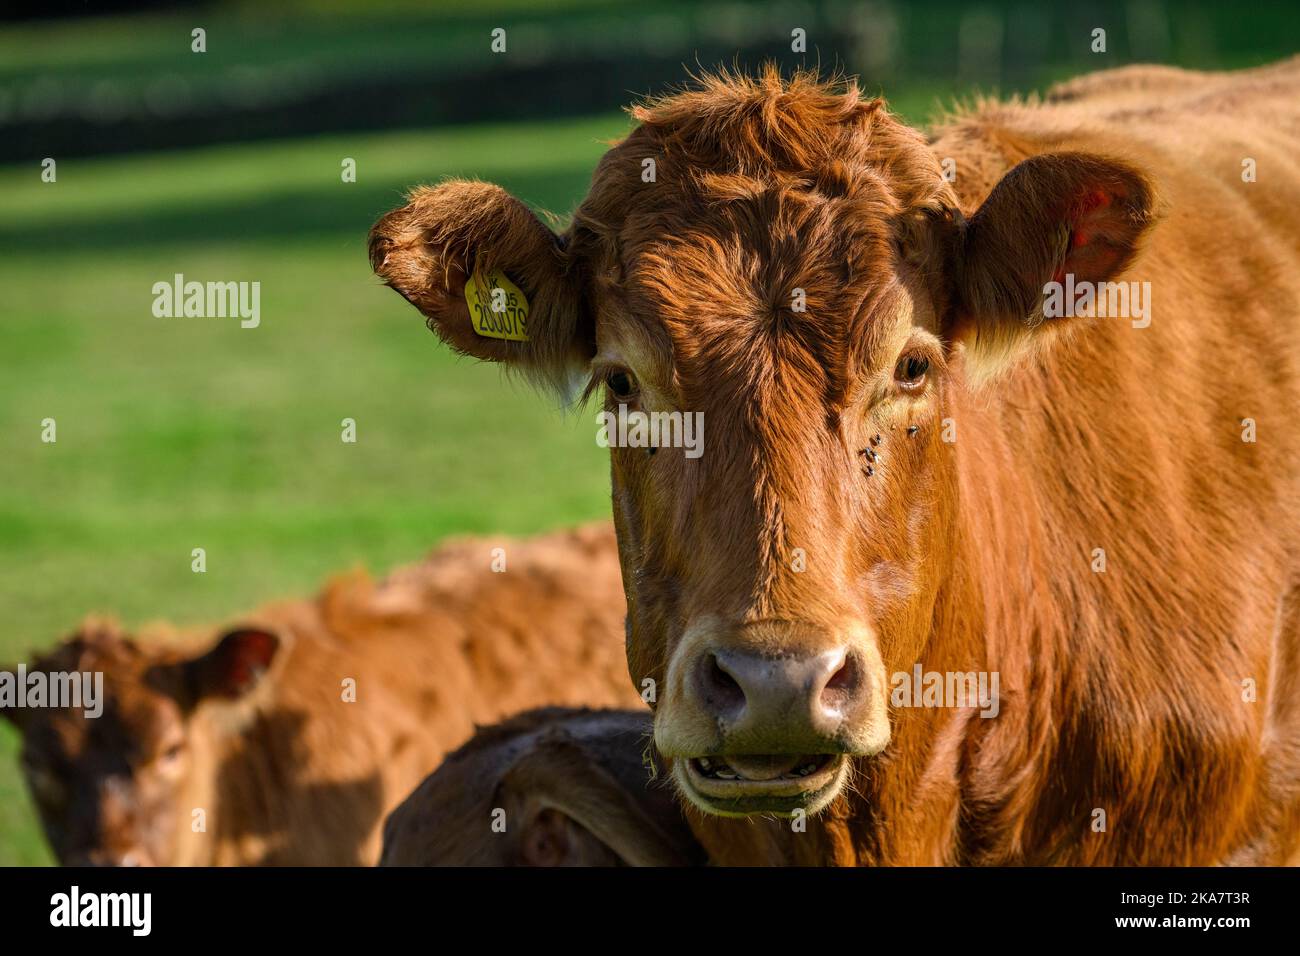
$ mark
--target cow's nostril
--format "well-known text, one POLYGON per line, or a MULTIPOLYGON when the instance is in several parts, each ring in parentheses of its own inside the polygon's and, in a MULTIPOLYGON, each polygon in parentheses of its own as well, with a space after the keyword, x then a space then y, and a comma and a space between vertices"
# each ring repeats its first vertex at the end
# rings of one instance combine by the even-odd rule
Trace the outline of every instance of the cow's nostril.
POLYGON ((741 685, 725 667, 716 654, 708 653, 701 661, 701 689, 708 705, 715 713, 722 714, 739 710, 745 706, 745 692, 741 685))
POLYGON ((828 692, 836 697, 841 697, 847 694, 852 694, 856 692, 860 681, 860 675, 853 655, 846 655, 845 659, 841 665, 830 677, 824 686, 823 698, 828 692))
POLYGON ((851 712, 860 703, 863 692, 863 674, 855 655, 848 653, 838 668, 830 676, 817 696, 816 701, 822 712, 820 720, 831 720, 837 722, 851 712))

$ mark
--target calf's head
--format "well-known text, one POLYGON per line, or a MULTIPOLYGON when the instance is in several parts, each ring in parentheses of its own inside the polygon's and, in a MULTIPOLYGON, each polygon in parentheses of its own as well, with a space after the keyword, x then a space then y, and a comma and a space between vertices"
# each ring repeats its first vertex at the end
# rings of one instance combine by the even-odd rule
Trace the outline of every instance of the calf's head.
POLYGON ((196 776, 213 768, 203 766, 205 741, 197 739, 194 716, 207 702, 234 701, 251 691, 278 651, 279 639, 264 630, 242 629, 227 633, 210 651, 191 657, 170 650, 145 648, 111 628, 93 624, 24 668, 4 668, 13 684, 23 672, 29 691, 0 710, 22 733, 21 765, 49 842, 58 860, 65 865, 166 865, 176 862, 177 842, 196 808, 212 810, 194 802, 204 791, 194 787, 196 776), (100 699, 67 707, 68 699, 36 698, 31 690, 39 683, 51 689, 68 684, 64 675, 88 676, 101 687, 100 699))
POLYGON ((561 387, 584 380, 612 412, 665 413, 690 416, 699 450, 674 445, 660 418, 660 447, 611 447, 613 502, 629 609, 627 651, 634 682, 655 681, 655 739, 686 798, 705 811, 727 815, 821 809, 844 787, 852 758, 876 755, 891 741, 886 674, 919 659, 930 638, 936 597, 948 573, 956 498, 951 446, 942 440, 941 411, 951 391, 981 381, 1060 333, 1066 321, 1042 318, 1043 284, 1071 272, 1076 281, 1102 281, 1126 266, 1152 215, 1153 192, 1143 176, 1119 160, 1079 152, 1040 155, 1015 166, 968 220, 923 138, 855 90, 769 72, 756 79, 721 77, 632 111, 639 125, 603 158, 569 229, 554 235, 521 202, 494 185, 456 181, 418 190, 372 228, 369 247, 375 271, 427 316, 430 327, 454 348, 561 387), (496 337, 490 316, 466 303, 467 276, 505 275, 527 298, 526 340, 496 337))
POLYGON ((385 821, 382 866, 474 866, 669 866, 703 862, 701 853, 669 788, 649 778, 642 760, 651 730, 649 715, 643 711, 594 711, 547 707, 518 714, 497 725, 479 728, 474 737, 445 760, 385 821))

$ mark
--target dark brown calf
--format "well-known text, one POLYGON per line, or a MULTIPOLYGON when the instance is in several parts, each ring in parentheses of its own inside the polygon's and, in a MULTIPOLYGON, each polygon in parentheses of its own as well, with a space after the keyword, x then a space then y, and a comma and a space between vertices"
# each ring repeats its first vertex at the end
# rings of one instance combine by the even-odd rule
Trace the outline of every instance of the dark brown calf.
POLYGON ((434 772, 387 818, 381 866, 475 865, 480 866, 678 866, 703 863, 703 851, 694 840, 668 777, 654 775, 651 744, 652 720, 648 711, 599 711, 550 708, 517 715, 495 726, 483 728, 434 772))

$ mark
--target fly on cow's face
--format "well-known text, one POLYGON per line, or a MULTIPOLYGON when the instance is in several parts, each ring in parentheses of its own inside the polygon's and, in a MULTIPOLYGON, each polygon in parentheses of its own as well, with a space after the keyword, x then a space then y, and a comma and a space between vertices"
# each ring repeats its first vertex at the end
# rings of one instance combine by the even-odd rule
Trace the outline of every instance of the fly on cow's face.
POLYGON ((868 477, 872 477, 875 473, 875 469, 874 465, 879 461, 879 454, 869 447, 859 451, 859 456, 866 458, 868 462, 863 469, 863 474, 868 477))

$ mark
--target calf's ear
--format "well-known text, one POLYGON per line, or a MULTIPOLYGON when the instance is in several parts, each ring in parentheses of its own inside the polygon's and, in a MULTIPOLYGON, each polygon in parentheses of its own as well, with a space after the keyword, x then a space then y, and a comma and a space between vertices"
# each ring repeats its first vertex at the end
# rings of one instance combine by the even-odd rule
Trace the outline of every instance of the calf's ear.
POLYGON ((594 328, 588 319, 561 240, 522 202, 494 184, 453 179, 436 187, 419 187, 409 194, 407 204, 385 215, 372 227, 369 237, 370 260, 375 273, 426 316, 428 326, 453 349, 482 360, 507 363, 563 391, 594 354, 594 328))
POLYGON ((1045 286, 1072 276, 1075 285, 1113 280, 1130 264, 1157 217, 1155 187, 1140 170, 1122 161, 1084 152, 1056 152, 1032 157, 1015 166, 998 184, 955 239, 955 310, 949 337, 964 345, 968 372, 976 381, 993 377, 1027 351, 1046 344, 1072 320, 1044 316, 1045 286))
POLYGON ((540 866, 593 865, 612 854, 630 866, 682 866, 691 860, 657 822, 648 807, 653 797, 648 790, 638 796, 628 791, 586 751, 564 733, 550 734, 518 759, 502 779, 502 787, 522 798, 524 821, 518 849, 522 864, 540 866))
POLYGON ((200 656, 187 661, 182 666, 182 683, 192 704, 210 698, 233 700, 243 697, 255 688, 269 669, 281 646, 280 637, 269 631, 257 628, 242 628, 226 633, 211 650, 200 656))

